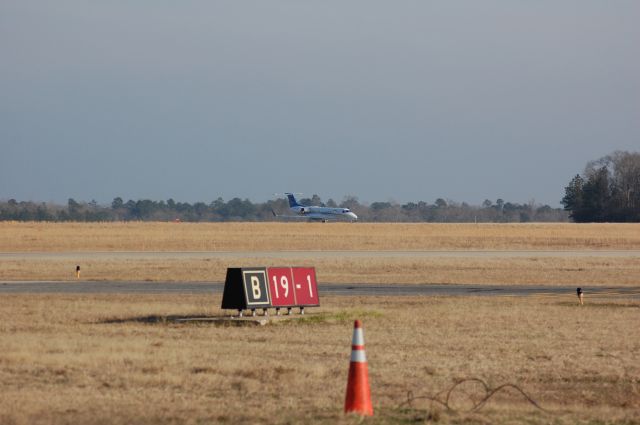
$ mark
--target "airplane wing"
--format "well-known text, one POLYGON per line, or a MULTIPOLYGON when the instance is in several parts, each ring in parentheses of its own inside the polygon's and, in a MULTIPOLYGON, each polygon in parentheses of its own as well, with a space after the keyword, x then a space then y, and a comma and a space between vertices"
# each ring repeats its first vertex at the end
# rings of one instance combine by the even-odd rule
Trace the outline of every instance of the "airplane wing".
POLYGON ((289 215, 284 215, 276 214, 275 211, 271 210, 274 217, 279 218, 302 219, 306 220, 329 221, 333 219, 328 217, 311 213, 307 214, 289 215))
POLYGON ((303 215, 283 215, 275 213, 275 211, 271 210, 274 217, 281 218, 285 218, 304 219, 309 219, 309 216, 303 215))

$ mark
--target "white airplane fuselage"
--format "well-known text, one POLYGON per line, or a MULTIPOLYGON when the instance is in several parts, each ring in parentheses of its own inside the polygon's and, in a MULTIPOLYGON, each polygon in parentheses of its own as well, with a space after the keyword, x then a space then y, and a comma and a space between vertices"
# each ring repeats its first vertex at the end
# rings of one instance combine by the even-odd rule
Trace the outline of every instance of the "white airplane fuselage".
POLYGON ((308 206, 300 205, 296 200, 293 194, 289 193, 286 193, 289 201, 290 209, 293 213, 302 218, 307 218, 310 220, 326 221, 333 220, 342 220, 355 221, 358 219, 357 215, 347 208, 338 208, 315 206, 308 206))

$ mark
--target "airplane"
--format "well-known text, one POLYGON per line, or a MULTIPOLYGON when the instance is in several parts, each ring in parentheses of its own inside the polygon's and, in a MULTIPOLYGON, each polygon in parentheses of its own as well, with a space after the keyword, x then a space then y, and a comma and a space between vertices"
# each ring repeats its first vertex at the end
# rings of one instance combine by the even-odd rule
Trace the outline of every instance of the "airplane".
POLYGON ((285 193, 289 202, 290 211, 296 215, 277 215, 273 210, 272 212, 275 217, 293 218, 302 219, 307 219, 311 221, 319 221, 326 222, 332 220, 342 220, 355 221, 358 219, 357 215, 347 208, 338 208, 315 206, 303 206, 298 203, 293 193, 285 193))

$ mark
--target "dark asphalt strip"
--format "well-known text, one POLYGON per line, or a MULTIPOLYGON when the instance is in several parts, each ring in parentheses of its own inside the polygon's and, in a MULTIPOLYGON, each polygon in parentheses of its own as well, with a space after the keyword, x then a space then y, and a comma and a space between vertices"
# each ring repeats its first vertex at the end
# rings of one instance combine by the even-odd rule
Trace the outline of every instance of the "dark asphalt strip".
MULTIPOLYGON (((461 285, 441 284, 373 284, 360 283, 356 284, 319 284, 320 294, 350 296, 537 296, 568 296, 575 297, 577 285, 571 286, 513 285, 491 285, 465 284, 461 285)), ((223 293, 224 283, 196 282, 117 282, 95 281, 76 281, 72 282, 0 282, 0 294, 43 294, 47 293, 62 294, 218 294, 223 293)), ((602 298, 621 297, 628 299, 640 299, 640 287, 591 287, 580 285, 586 297, 597 296, 602 298)))

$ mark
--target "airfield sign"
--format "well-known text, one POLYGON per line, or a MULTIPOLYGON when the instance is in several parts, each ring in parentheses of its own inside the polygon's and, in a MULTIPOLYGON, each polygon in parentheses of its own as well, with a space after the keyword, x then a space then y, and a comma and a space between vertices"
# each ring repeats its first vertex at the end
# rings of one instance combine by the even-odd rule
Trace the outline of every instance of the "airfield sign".
POLYGON ((225 283, 221 308, 226 309, 234 309, 240 311, 250 308, 255 314, 255 310, 261 308, 265 310, 265 315, 268 308, 273 307, 277 312, 281 308, 286 308, 290 311, 294 307, 299 307, 304 313, 304 307, 313 306, 319 306, 319 297, 315 271, 313 267, 254 267, 250 268, 228 268, 225 283))

